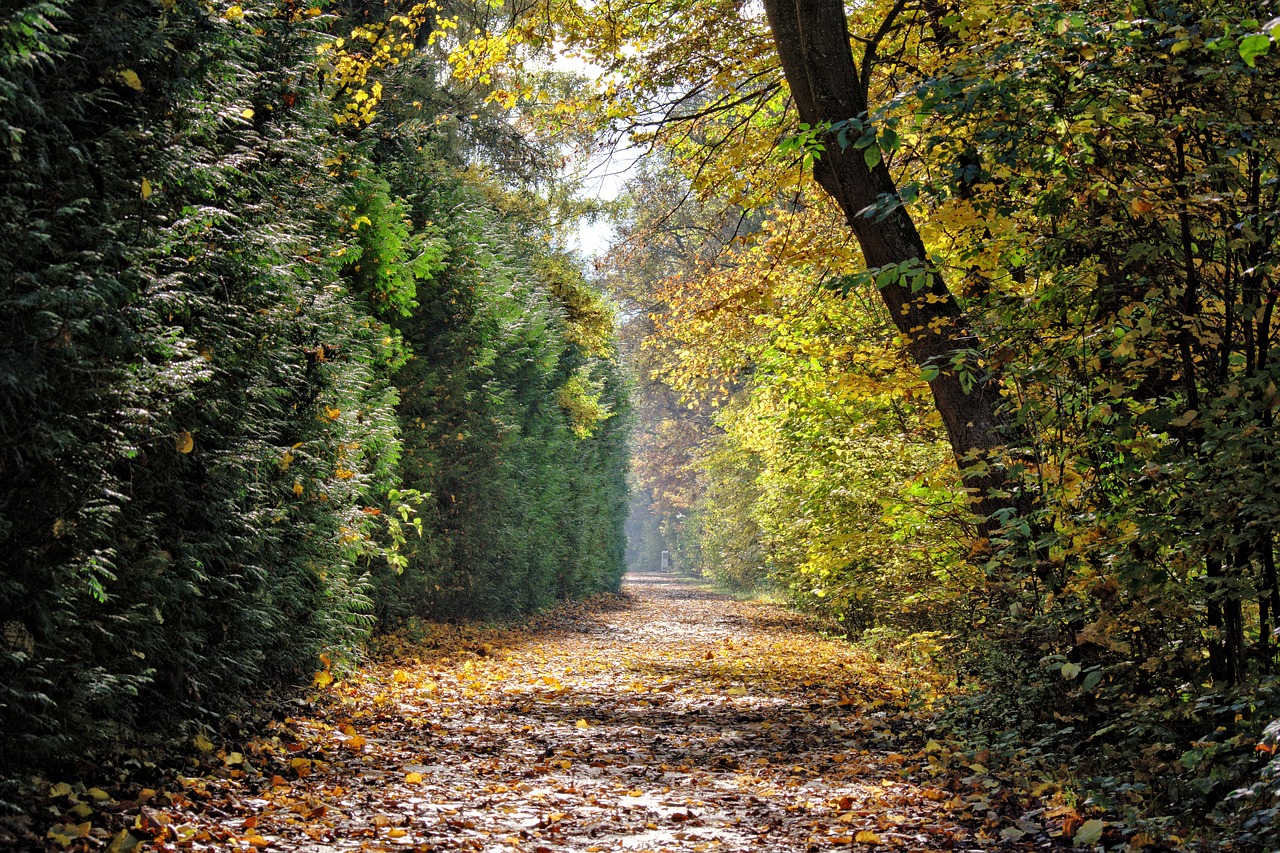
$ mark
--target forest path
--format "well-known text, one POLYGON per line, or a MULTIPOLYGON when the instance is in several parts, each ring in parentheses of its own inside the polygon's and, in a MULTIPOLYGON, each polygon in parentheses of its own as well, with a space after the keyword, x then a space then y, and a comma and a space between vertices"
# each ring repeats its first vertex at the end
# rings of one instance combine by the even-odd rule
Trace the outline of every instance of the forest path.
POLYGON ((981 850, 1051 846, 1044 813, 1031 798, 990 775, 975 755, 929 738, 902 677, 844 643, 821 638, 799 617, 773 606, 732 601, 669 574, 629 575, 623 595, 563 607, 521 629, 431 626, 415 638, 402 638, 384 662, 324 688, 317 700, 235 750, 209 748, 206 772, 184 778, 182 791, 147 795, 133 830, 155 838, 151 849, 262 849, 333 853, 358 850, 593 851, 818 851, 840 847, 981 850))

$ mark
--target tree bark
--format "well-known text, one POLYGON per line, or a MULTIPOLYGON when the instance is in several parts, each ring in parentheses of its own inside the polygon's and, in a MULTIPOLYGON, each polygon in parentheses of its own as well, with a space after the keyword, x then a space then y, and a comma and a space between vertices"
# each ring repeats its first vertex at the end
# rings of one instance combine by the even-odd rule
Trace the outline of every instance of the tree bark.
MULTIPOLYGON (((884 162, 868 168, 862 150, 841 147, 834 133, 828 133, 814 168, 815 178, 840 206, 861 247, 868 269, 914 261, 932 273, 930 285, 914 293, 901 283, 888 284, 879 290, 898 330, 905 336, 910 354, 921 367, 933 366, 940 370, 929 383, 952 448, 963 472, 975 461, 983 461, 1013 437, 999 410, 999 383, 986 372, 965 383, 951 366, 958 356, 978 349, 978 341, 966 326, 961 309, 937 269, 931 268, 921 237, 909 213, 901 205, 884 215, 862 213, 886 195, 897 195, 897 188, 884 162)), ((860 83, 852 52, 846 16, 842 0, 764 0, 768 21, 789 87, 803 122, 816 127, 865 116, 868 98, 860 83)), ((975 509, 983 516, 1018 503, 1003 493, 1011 483, 996 466, 979 465, 965 475, 965 484, 974 491, 975 509)))

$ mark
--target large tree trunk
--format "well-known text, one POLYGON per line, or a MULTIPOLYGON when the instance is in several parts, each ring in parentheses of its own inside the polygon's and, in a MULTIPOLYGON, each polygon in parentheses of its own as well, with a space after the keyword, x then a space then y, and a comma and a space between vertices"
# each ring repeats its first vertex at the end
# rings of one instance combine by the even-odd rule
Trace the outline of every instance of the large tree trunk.
MULTIPOLYGON (((1012 438, 1000 415, 998 383, 990 377, 966 385, 950 367, 958 353, 975 350, 978 342, 965 324, 960 307, 935 268, 929 286, 914 293, 900 282, 879 289, 899 331, 906 337, 910 354, 919 365, 940 368, 929 384, 953 450, 963 469, 968 461, 981 461, 1012 438)), ((765 0, 766 13, 783 68, 802 121, 816 128, 863 116, 868 106, 855 67, 842 0, 765 0)), ((886 215, 863 216, 862 211, 898 191, 883 161, 868 168, 862 150, 841 147, 833 132, 824 139, 825 151, 816 159, 815 178, 841 207, 859 243, 869 269, 918 260, 922 268, 930 267, 922 240, 908 212, 900 205, 886 215)), ((975 509, 984 516, 1000 508, 1017 505, 1011 498, 998 496, 1010 484, 998 468, 978 464, 964 479, 975 496, 975 509)))

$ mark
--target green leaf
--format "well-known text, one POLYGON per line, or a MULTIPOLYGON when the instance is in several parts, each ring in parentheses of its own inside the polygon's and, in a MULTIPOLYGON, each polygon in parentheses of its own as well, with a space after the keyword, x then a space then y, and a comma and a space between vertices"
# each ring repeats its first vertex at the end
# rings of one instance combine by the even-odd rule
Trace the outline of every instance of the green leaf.
POLYGON ((1063 678, 1070 681, 1075 679, 1079 674, 1081 670, 1081 666, 1075 663, 1068 662, 1062 666, 1060 671, 1063 678))
POLYGON ((864 160, 868 168, 874 168, 880 161, 881 157, 881 153, 878 146, 869 146, 863 150, 864 160))
POLYGON ((1266 54, 1270 47, 1270 36, 1263 34, 1254 34, 1244 38, 1239 45, 1238 51, 1245 64, 1250 67, 1255 67, 1256 58, 1266 54))
POLYGON ((940 371, 938 367, 933 365, 927 365, 921 368, 920 375, 925 382, 931 382, 939 375, 940 371))
POLYGON ((1091 691, 1098 686, 1102 679, 1103 675, 1102 671, 1095 669, 1087 674, 1081 684, 1081 689, 1085 691, 1091 691))
POLYGON ((1105 825, 1103 821, 1098 819, 1092 819, 1083 823, 1076 832, 1074 837, 1074 841, 1077 846, 1091 846, 1097 843, 1101 840, 1103 830, 1105 825))

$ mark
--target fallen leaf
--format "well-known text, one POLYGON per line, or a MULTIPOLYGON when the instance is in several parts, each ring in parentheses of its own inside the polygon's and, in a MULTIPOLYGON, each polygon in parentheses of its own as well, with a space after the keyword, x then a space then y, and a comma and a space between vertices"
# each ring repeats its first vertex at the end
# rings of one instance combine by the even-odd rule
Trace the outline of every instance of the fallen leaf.
POLYGON ((1084 822, 1074 834, 1074 841, 1077 846, 1090 846, 1098 843, 1101 839, 1105 825, 1104 821, 1097 819, 1092 819, 1084 822))
POLYGON ((113 838, 106 848, 106 853, 130 853, 138 848, 143 841, 126 829, 121 829, 113 838))

